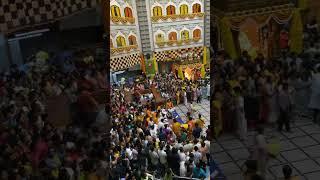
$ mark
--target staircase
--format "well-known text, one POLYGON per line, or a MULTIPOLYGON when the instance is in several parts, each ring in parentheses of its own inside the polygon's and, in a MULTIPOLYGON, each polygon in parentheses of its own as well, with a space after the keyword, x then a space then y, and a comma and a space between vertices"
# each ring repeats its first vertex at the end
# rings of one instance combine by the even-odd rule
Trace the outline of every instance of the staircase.
POLYGON ((205 46, 210 47, 210 26, 211 22, 210 19, 211 21, 210 14, 210 0, 205 0, 204 3, 205 21, 204 19, 205 23, 204 24, 205 35, 204 40, 205 38, 205 46))
POLYGON ((148 18, 147 11, 146 0, 138 0, 136 1, 138 20, 140 33, 140 37, 142 46, 142 50, 143 54, 147 54, 147 53, 151 54, 151 43, 149 33, 148 18))

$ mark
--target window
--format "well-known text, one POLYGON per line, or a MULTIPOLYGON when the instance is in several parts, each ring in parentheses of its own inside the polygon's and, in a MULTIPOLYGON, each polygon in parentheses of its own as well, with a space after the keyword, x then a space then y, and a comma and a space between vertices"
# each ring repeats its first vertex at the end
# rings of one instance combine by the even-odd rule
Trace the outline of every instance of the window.
POLYGON ((159 6, 157 6, 153 8, 153 16, 162 16, 162 8, 159 6))
POLYGON ((184 40, 188 40, 189 38, 189 31, 185 30, 181 32, 181 39, 184 40))
POLYGON ((125 15, 125 17, 132 18, 133 18, 133 16, 131 8, 127 7, 124 9, 125 15))
POLYGON ((177 33, 175 32, 170 32, 169 35, 169 39, 168 37, 169 41, 176 41, 177 39, 177 33))
POLYGON ((110 47, 113 48, 113 43, 111 37, 110 40, 110 47))
POLYGON ((129 45, 136 45, 137 44, 136 37, 134 35, 130 35, 128 39, 129 39, 129 45))
POLYGON ((111 7, 111 16, 114 17, 121 17, 120 8, 118 6, 114 5, 112 6, 111 7))
POLYGON ((185 4, 184 4, 180 6, 180 14, 183 15, 188 14, 188 6, 185 4))
POLYGON ((164 42, 164 35, 162 34, 157 34, 156 37, 156 43, 164 42))
POLYGON ((167 12, 167 15, 172 15, 176 14, 175 9, 176 8, 172 5, 170 5, 166 8, 167 12))
POLYGON ((192 8, 193 13, 200 13, 201 11, 201 5, 197 3, 193 5, 192 8))
POLYGON ((126 42, 124 37, 122 36, 118 36, 116 40, 117 46, 118 47, 125 47, 126 46, 126 42))
POLYGON ((201 30, 199 29, 195 29, 193 32, 193 38, 196 39, 200 39, 201 37, 201 30))

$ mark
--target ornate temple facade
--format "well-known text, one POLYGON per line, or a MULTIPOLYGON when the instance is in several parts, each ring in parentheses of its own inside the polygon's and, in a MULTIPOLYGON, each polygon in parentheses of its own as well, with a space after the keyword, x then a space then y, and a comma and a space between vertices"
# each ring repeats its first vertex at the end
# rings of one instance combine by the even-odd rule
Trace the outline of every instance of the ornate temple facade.
POLYGON ((111 57, 110 62, 111 70, 114 71, 126 69, 134 66, 140 64, 141 58, 141 44, 139 32, 139 28, 135 0, 118 0, 116 1, 114 0, 110 2, 110 39, 111 57))
POLYGON ((182 64, 184 68, 188 66, 193 67, 200 67, 204 64, 207 64, 204 55, 207 56, 207 49, 210 45, 210 0, 125 0, 110 0, 111 30, 110 38, 111 50, 111 70, 116 71, 127 69, 139 64, 142 70, 146 71, 154 66, 155 71, 164 72, 168 72, 173 70, 182 64))

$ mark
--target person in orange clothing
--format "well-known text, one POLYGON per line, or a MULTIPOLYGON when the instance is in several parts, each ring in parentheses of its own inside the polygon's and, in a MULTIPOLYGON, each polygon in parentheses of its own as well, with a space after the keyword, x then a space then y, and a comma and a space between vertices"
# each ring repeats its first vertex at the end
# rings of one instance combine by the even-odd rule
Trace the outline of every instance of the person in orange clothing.
POLYGON ((194 121, 190 115, 188 118, 188 124, 187 122, 188 126, 188 136, 191 137, 192 135, 193 130, 194 126, 194 121))
POLYGON ((166 104, 166 109, 172 109, 174 107, 172 102, 171 99, 169 99, 166 104))
POLYGON ((175 134, 176 136, 180 137, 181 131, 181 124, 179 122, 178 123, 176 119, 173 119, 172 130, 175 134))
POLYGON ((202 117, 200 113, 198 116, 198 118, 196 122, 199 126, 200 128, 204 128, 205 123, 203 118, 202 117))
POLYGON ((153 120, 155 124, 158 124, 160 115, 160 110, 156 111, 152 113, 153 120))
POLYGON ((152 112, 149 106, 146 111, 146 113, 148 118, 152 117, 152 112))

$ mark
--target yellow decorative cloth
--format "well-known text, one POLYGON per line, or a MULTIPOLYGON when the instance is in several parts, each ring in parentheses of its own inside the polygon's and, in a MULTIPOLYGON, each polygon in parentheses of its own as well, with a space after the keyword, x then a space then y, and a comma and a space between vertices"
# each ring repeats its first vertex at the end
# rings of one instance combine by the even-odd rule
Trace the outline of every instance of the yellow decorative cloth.
POLYGON ((225 17, 220 20, 221 36, 223 44, 223 46, 225 50, 229 55, 232 59, 237 59, 238 57, 237 50, 236 52, 235 44, 234 42, 232 33, 228 23, 228 19, 225 17))
POLYGON ((300 9, 295 9, 293 13, 291 27, 289 36, 290 40, 290 44, 289 45, 290 47, 290 51, 296 53, 296 54, 300 54, 302 52, 303 48, 303 27, 302 20, 301 16, 300 9))
POLYGON ((222 116, 221 105, 222 107, 221 102, 217 101, 213 101, 214 113, 215 123, 214 125, 216 136, 220 134, 223 128, 222 116))

